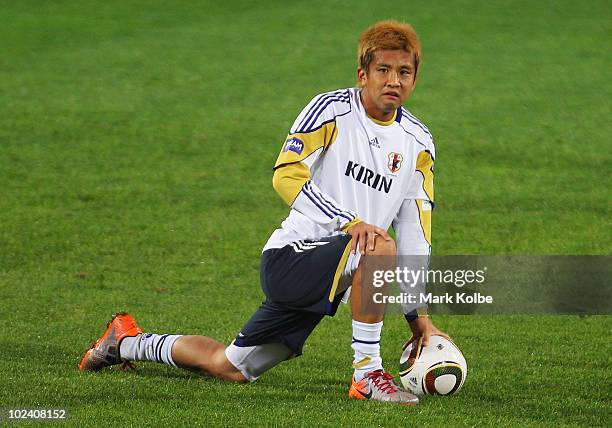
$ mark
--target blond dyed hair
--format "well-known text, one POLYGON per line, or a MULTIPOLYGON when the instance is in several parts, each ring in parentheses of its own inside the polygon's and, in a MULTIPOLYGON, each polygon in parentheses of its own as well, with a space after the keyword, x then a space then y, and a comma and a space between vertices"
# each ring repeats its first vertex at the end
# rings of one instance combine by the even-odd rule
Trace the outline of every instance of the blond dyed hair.
POLYGON ((415 65, 415 76, 421 59, 421 45, 417 34, 411 25, 393 20, 384 20, 376 23, 363 32, 359 41, 357 54, 359 67, 367 73, 369 66, 372 61, 377 50, 402 50, 414 55, 415 65))

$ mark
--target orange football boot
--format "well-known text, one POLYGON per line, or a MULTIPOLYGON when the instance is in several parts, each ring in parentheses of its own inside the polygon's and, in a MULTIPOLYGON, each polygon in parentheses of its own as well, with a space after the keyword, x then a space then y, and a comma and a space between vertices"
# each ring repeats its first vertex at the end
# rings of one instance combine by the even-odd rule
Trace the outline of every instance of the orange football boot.
POLYGON ((119 364, 123 362, 119 354, 119 345, 122 339, 126 337, 133 337, 143 332, 132 316, 125 312, 120 312, 113 315, 111 321, 107 324, 107 328, 103 335, 87 350, 79 364, 79 369, 83 371, 97 371, 104 367, 119 364))
POLYGON ((362 381, 356 382, 353 375, 351 386, 349 390, 349 398, 353 399, 370 400, 388 402, 392 402, 405 405, 417 405, 419 401, 418 397, 410 393, 399 388, 393 381, 393 376, 382 370, 376 370, 366 374, 362 381))

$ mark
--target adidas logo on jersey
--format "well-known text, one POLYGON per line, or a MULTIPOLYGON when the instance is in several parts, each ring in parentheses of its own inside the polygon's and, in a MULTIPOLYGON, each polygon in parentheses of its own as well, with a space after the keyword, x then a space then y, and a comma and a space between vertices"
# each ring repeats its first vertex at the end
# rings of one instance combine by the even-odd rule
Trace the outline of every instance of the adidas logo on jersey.
POLYGON ((393 180, 394 179, 389 179, 369 169, 362 165, 349 161, 344 175, 354 178, 353 179, 379 191, 384 191, 385 193, 389 193, 393 180))

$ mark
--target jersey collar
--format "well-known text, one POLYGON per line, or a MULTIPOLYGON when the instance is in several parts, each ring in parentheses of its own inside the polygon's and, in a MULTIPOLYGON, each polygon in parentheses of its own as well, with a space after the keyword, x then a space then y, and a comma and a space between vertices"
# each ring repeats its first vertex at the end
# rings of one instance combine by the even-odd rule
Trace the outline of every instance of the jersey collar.
POLYGON ((393 116, 390 120, 386 121, 381 121, 376 119, 372 117, 368 114, 366 112, 367 117, 378 125, 387 126, 391 125, 396 120, 397 114, 397 110, 396 110, 393 115, 393 116))

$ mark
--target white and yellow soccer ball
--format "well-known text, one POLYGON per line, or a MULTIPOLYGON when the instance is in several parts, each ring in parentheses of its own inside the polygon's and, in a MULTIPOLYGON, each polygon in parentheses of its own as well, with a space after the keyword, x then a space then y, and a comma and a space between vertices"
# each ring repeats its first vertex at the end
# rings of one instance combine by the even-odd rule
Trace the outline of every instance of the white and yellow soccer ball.
POLYGON ((430 336, 428 346, 422 346, 422 340, 414 341, 405 348, 400 359, 400 376, 403 386, 409 391, 417 395, 449 395, 457 393, 464 384, 467 374, 467 363, 461 351, 453 342, 441 336, 430 336))

